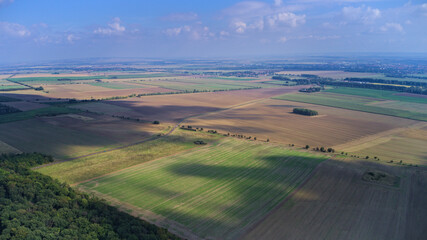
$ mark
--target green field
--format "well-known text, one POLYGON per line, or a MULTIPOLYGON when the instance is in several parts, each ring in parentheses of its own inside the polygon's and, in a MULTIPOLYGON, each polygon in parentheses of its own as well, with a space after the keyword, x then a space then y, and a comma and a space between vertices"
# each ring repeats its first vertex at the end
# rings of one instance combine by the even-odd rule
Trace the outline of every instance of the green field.
POLYGON ((27 89, 28 87, 22 85, 18 85, 18 84, 16 85, 0 85, 0 91, 5 90, 17 89, 18 90, 23 89, 27 89))
POLYGON ((237 77, 213 77, 209 79, 213 79, 224 80, 241 81, 248 81, 257 80, 257 78, 253 78, 237 77))
POLYGON ((52 106, 50 107, 42 108, 21 112, 13 113, 2 115, 0 115, 0 124, 3 123, 18 121, 29 119, 40 116, 53 116, 62 114, 75 113, 80 112, 79 110, 75 109, 68 108, 62 107, 52 106))
POLYGON ((93 83, 88 83, 89 85, 96 86, 113 89, 132 89, 143 88, 146 86, 140 85, 142 86, 138 86, 129 84, 122 83, 110 82, 91 82, 93 83))
POLYGON ((420 103, 427 104, 427 98, 423 97, 423 95, 420 95, 420 97, 416 97, 406 96, 396 95, 399 93, 394 91, 375 90, 373 89, 356 88, 338 87, 340 88, 335 88, 327 90, 324 91, 327 92, 340 94, 351 95, 375 98, 381 99, 392 100, 407 102, 420 103))
POLYGON ((30 83, 34 82, 38 83, 42 82, 43 83, 60 82, 65 83, 69 81, 89 80, 104 79, 120 79, 141 78, 145 78, 160 77, 169 76, 169 74, 165 73, 156 73, 154 74, 149 74, 127 75, 112 75, 80 76, 66 76, 44 77, 35 77, 11 78, 10 80, 17 82, 21 82, 30 83))
POLYGON ((275 99, 292 101, 301 102, 320 105, 341 108, 360 111, 373 113, 393 116, 423 121, 427 121, 427 114, 419 112, 413 112, 404 110, 388 108, 373 106, 375 105, 366 105, 375 101, 372 99, 370 100, 362 97, 358 97, 349 95, 342 95, 338 94, 326 93, 321 93, 312 93, 308 94, 304 93, 290 94, 286 94, 273 98, 275 99))
POLYGON ((371 104, 378 107, 390 108, 393 109, 404 110, 414 112, 418 112, 427 114, 427 104, 415 103, 406 102, 396 101, 383 101, 379 102, 375 102, 371 104))
POLYGON ((125 148, 78 159, 38 169, 41 173, 46 174, 65 182, 69 183, 73 183, 85 180, 105 174, 128 167, 162 157, 166 156, 185 150, 192 148, 197 147, 193 142, 202 139, 207 142, 214 142, 218 137, 218 135, 202 134, 180 130, 176 130, 177 132, 172 135, 153 140, 125 148))
POLYGON ((210 82, 202 83, 198 84, 190 83, 175 81, 141 81, 137 83, 143 84, 146 86, 153 86, 165 88, 174 90, 183 91, 194 91, 192 90, 201 91, 227 90, 239 89, 254 88, 258 87, 262 84, 249 84, 251 83, 246 84, 242 83, 243 84, 229 84, 210 82))
MULTIPOLYGON (((80 184, 82 188, 91 191, 95 191, 121 201, 162 216, 179 223, 202 238, 235 239, 249 227, 263 217, 304 181, 318 164, 327 158, 317 156, 304 152, 295 151, 263 143, 257 143, 227 138, 216 144, 201 147, 179 154, 138 165, 80 184)), ((57 174, 57 169, 53 169, 48 173, 60 178, 66 171, 57 174)), ((134 213, 144 215, 143 211, 134 213)), ((41 172, 46 173, 42 168, 41 172)))

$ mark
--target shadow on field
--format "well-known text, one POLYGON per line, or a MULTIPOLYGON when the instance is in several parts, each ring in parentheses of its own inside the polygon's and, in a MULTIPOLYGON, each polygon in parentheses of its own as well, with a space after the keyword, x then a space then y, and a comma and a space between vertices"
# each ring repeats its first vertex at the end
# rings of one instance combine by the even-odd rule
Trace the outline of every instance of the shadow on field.
MULTIPOLYGON (((164 168, 173 176, 179 176, 177 180, 196 177, 205 179, 206 184, 212 181, 218 182, 218 186, 208 191, 201 192, 200 196, 194 196, 200 199, 194 203, 195 211, 209 210, 215 214, 202 217, 186 212, 187 207, 193 208, 192 204, 182 208, 156 208, 155 212, 185 225, 203 237, 212 237, 222 239, 236 238, 244 229, 252 224, 285 198, 291 189, 296 188, 319 162, 317 157, 298 157, 291 159, 287 156, 274 155, 266 157, 260 157, 254 161, 262 161, 261 167, 241 166, 231 166, 226 162, 222 163, 220 158, 218 164, 210 165, 199 163, 180 163, 179 160, 164 168), (223 188, 227 189, 226 196, 214 195, 217 190, 221 192, 223 188), (225 201, 216 201, 225 197, 225 201), (290 175, 295 172, 301 175, 290 175), (202 204, 201 208, 196 206, 202 204)), ((158 195, 158 189, 150 194, 158 195)), ((177 192, 173 195, 178 196, 183 193, 177 192)), ((141 183, 142 189, 145 183, 141 183)))
MULTIPOLYGON (((125 120, 104 115, 82 112, 75 114, 69 114, 53 116, 46 116, 40 117, 36 115, 3 123, 0 124, 0 140, 24 152, 38 152, 51 155, 61 159, 67 159, 95 152, 100 152, 123 145, 125 145, 145 139, 152 134, 149 130, 152 126, 140 122, 125 120)), ((55 105, 50 104, 59 102, 58 100, 37 95, 25 94, 16 94, 0 92, 0 96, 14 99, 23 102, 27 101, 41 103, 45 103, 45 109, 55 105)))
POLYGON ((186 118, 201 115, 206 113, 224 110, 223 108, 214 107, 196 106, 197 102, 193 103, 196 104, 191 106, 175 105, 149 106, 137 106, 138 103, 144 101, 138 99, 138 101, 120 100, 122 101, 108 101, 108 103, 117 106, 129 108, 140 114, 142 119, 147 120, 174 121, 178 122, 186 118))

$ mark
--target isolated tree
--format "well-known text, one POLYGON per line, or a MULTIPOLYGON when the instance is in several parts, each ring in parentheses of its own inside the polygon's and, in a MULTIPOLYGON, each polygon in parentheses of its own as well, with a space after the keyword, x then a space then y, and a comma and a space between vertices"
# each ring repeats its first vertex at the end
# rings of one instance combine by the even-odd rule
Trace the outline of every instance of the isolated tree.
POLYGON ((365 159, 369 159, 369 156, 366 156, 365 159))
POLYGON ((305 149, 309 149, 310 147, 311 146, 307 145, 306 144, 305 149))
POLYGON ((267 139, 266 141, 269 142, 271 140, 267 139))

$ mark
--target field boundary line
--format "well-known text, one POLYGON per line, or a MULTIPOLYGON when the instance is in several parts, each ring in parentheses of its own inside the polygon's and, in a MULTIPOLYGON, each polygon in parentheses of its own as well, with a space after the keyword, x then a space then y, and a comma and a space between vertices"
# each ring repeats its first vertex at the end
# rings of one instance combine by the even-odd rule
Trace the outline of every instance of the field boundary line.
POLYGON ((331 159, 327 159, 318 164, 308 175, 304 181, 300 184, 287 196, 277 205, 264 216, 257 221, 246 229, 243 233, 242 233, 235 239, 242 239, 249 233, 257 227, 266 219, 270 216, 276 211, 288 202, 295 194, 298 191, 307 184, 309 180, 311 180, 320 167, 330 160, 331 159))

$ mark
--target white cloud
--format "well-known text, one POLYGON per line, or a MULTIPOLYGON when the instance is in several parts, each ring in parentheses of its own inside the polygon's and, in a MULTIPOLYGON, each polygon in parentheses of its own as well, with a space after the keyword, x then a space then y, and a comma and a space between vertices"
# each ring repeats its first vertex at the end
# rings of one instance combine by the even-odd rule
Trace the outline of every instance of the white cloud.
POLYGON ((68 34, 67 37, 67 41, 72 44, 73 44, 75 40, 77 40, 81 39, 73 34, 68 34))
POLYGON ((24 26, 16 23, 4 22, 0 22, 0 32, 2 32, 8 35, 20 37, 24 37, 32 35, 31 34, 31 32, 24 26))
POLYGON ((306 15, 302 14, 296 14, 290 11, 290 6, 283 6, 282 0, 276 0, 270 4, 256 1, 248 1, 240 2, 228 8, 223 11, 224 16, 226 16, 230 22, 230 26, 235 33, 242 34, 248 32, 251 30, 262 31, 273 31, 282 30, 285 28, 294 28, 303 24, 306 22, 306 15))
POLYGON ((235 30, 235 32, 240 34, 244 33, 247 27, 247 24, 245 22, 241 21, 236 21, 238 22, 234 22, 233 25, 233 26, 235 30))
POLYGON ((120 18, 116 17, 114 18, 113 18, 112 22, 108 24, 108 27, 104 28, 102 28, 100 27, 95 30, 94 31, 95 34, 110 35, 116 34, 120 34, 126 31, 126 29, 125 27, 121 25, 121 21, 120 18))
POLYGON ((285 24, 292 27, 297 27, 297 26, 305 23, 305 15, 297 15, 293 13, 289 12, 283 12, 270 16, 267 17, 268 22, 271 27, 274 27, 281 24, 285 24))
POLYGON ((164 32, 166 35, 173 36, 177 36, 181 34, 183 32, 189 32, 191 31, 191 27, 186 25, 186 26, 179 27, 175 28, 170 28, 165 30, 164 32))
POLYGON ((377 19, 381 17, 381 12, 379 9, 363 6, 359 7, 355 7, 349 6, 351 7, 345 7, 342 9, 342 13, 345 19, 348 20, 357 22, 361 22, 365 24, 370 24, 374 22, 377 19))
POLYGON ((385 25, 381 26, 380 30, 384 32, 388 32, 388 31, 392 30, 403 33, 404 31, 403 26, 402 28, 401 24, 397 23, 386 23, 385 25))
POLYGON ((182 35, 187 37, 192 40, 206 40, 210 38, 215 36, 215 34, 210 31, 209 27, 198 24, 199 25, 191 26, 186 25, 184 26, 174 28, 170 28, 163 31, 164 33, 165 34, 172 37, 173 36, 178 36, 182 35))

